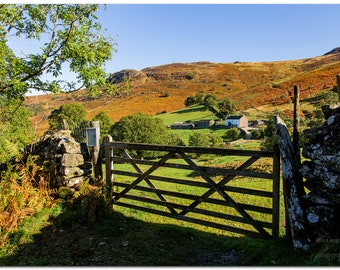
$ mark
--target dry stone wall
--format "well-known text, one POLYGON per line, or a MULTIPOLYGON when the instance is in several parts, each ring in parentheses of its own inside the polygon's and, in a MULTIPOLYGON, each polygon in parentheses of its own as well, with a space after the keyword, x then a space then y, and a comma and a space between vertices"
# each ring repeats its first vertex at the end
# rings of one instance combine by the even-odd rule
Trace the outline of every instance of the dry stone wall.
POLYGON ((88 159, 87 149, 81 146, 71 135, 71 130, 61 130, 51 135, 48 136, 37 144, 35 152, 44 160, 43 170, 48 171, 50 175, 50 183, 51 187, 56 187, 65 186, 72 187, 80 183, 93 172, 91 163, 87 161, 88 159))
POLYGON ((327 107, 323 107, 324 114, 326 119, 325 123, 321 127, 305 130, 304 133, 308 141, 303 148, 302 155, 309 160, 303 162, 300 172, 306 180, 304 184, 310 192, 306 194, 305 203, 306 220, 308 224, 310 237, 315 241, 322 238, 339 239, 340 233, 339 234, 340 218, 339 214, 340 204, 340 106, 333 109, 327 107))

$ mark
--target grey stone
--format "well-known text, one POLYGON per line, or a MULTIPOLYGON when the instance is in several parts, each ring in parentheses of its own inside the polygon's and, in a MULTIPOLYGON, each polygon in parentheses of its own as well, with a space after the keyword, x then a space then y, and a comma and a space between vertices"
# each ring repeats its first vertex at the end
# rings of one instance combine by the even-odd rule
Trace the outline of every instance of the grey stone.
POLYGON ((63 153, 74 154, 80 154, 81 152, 81 148, 79 143, 75 142, 68 142, 70 143, 65 143, 61 145, 61 148, 63 153))
POLYGON ((76 177, 74 178, 68 179, 67 184, 65 184, 69 187, 72 187, 80 183, 84 180, 83 177, 76 177))
POLYGON ((84 159, 82 155, 80 154, 71 154, 65 153, 62 158, 61 161, 61 165, 67 167, 76 167, 83 164, 84 163, 84 159))

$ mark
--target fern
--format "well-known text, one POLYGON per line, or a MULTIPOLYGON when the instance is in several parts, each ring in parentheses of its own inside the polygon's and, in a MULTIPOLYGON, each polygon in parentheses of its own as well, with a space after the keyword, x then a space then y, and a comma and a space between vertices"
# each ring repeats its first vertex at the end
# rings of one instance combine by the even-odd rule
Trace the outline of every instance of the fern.
POLYGON ((7 139, 5 138, 1 138, 0 141, 0 164, 6 163, 7 162, 13 158, 19 155, 19 150, 16 144, 11 142, 7 139))
POLYGON ((47 183, 41 175, 41 168, 39 165, 39 156, 29 156, 25 162, 21 161, 20 163, 7 165, 7 170, 2 171, 0 177, 0 234, 0 246, 6 244, 9 233, 15 230, 27 216, 31 216, 44 207, 49 206, 53 203, 47 183))

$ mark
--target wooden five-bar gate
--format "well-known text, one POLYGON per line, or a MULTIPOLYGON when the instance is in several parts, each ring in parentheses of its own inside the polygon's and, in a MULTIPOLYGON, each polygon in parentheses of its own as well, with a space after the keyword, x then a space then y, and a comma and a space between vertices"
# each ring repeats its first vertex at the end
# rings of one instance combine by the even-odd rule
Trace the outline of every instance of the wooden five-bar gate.
POLYGON ((280 160, 278 151, 230 150, 232 149, 155 145, 120 142, 113 142, 109 136, 105 144, 106 166, 106 183, 111 192, 112 204, 159 215, 228 231, 233 233, 258 237, 277 237, 279 233, 279 213, 280 173, 280 160), (225 156, 239 157, 231 164, 236 165, 229 169, 228 164, 217 166, 207 166, 209 159, 225 156), (156 159, 140 159, 131 154, 134 151, 155 151, 161 155, 156 159), (264 166, 254 166, 259 159, 264 159, 271 172, 261 171, 264 166), (207 159, 203 165, 195 159, 197 155, 207 159), (249 180, 253 183, 249 189, 249 180), (253 188, 256 184, 258 180, 258 188, 253 188), (237 182, 236 186, 231 183, 237 182))

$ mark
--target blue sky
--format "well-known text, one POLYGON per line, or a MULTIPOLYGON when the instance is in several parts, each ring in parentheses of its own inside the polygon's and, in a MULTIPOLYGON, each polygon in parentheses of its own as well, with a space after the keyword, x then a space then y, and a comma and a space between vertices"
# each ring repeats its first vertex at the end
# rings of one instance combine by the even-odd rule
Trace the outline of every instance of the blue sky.
MULTIPOLYGON (((140 70, 147 67, 179 62, 183 63, 205 61, 225 63, 237 61, 252 62, 290 60, 300 59, 318 56, 340 46, 340 4, 254 4, 244 3, 240 4, 225 3, 213 4, 197 4, 193 3, 185 4, 136 4, 132 3, 126 4, 107 4, 105 11, 102 4, 97 15, 103 28, 107 29, 106 34, 112 36, 117 44, 112 60, 106 64, 107 73, 111 73, 124 69, 135 69, 140 70)), ((12 40, 12 45, 18 49, 31 50, 40 47, 33 42, 30 46, 27 42, 20 42, 12 40)), ((70 80, 74 78, 73 74, 65 73, 63 79, 70 80)))
POLYGON ((102 25, 118 44, 112 59, 107 65, 107 71, 113 72, 128 68, 139 70, 148 67, 177 62, 195 62, 199 61, 222 62, 245 61, 251 62, 289 60, 307 58, 321 55, 340 45, 340 4, 305 4, 299 5, 291 4, 159 4, 110 4, 99 11, 98 16, 102 25))

